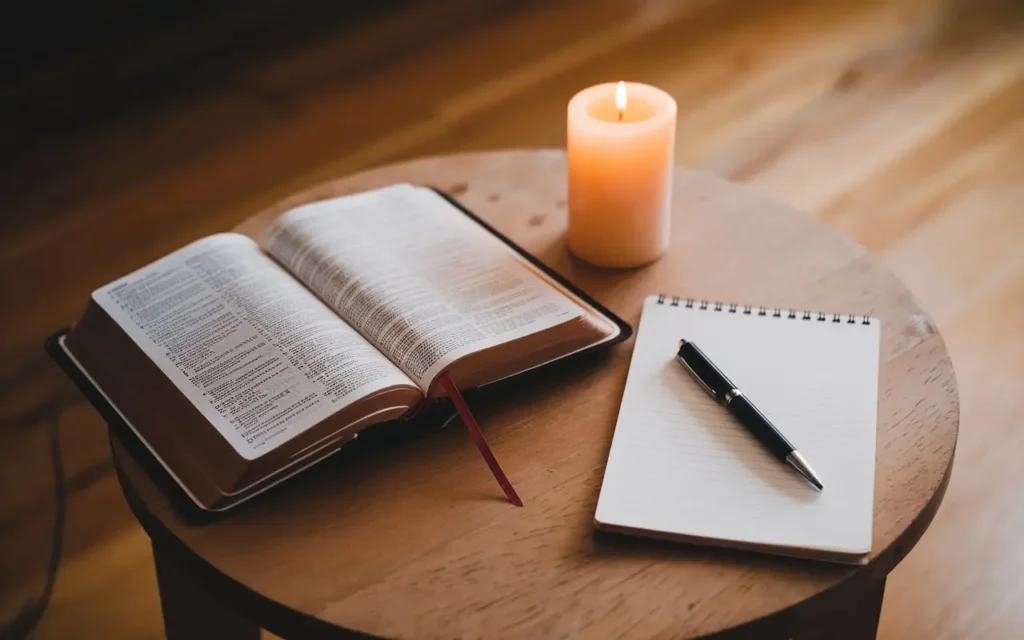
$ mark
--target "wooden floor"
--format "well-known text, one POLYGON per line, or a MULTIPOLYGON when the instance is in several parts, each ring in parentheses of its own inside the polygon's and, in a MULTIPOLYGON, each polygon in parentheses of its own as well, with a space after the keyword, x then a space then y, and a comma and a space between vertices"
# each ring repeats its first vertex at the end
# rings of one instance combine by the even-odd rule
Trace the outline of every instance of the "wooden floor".
MULTIPOLYGON (((1020 2, 927 0, 867 2, 593 0, 585 2, 491 3, 445 0, 361 17, 357 26, 340 27, 235 64, 212 81, 185 86, 159 101, 143 102, 21 145, 0 176, 0 301, 0 619, 9 620, 41 584, 48 552, 52 494, 46 434, 48 425, 59 421, 70 491, 65 554, 54 598, 36 637, 161 637, 162 629, 149 543, 125 507, 110 465, 103 423, 42 356, 42 337, 74 319, 92 289, 201 235, 229 228, 250 212, 300 187, 372 165, 432 153, 509 146, 562 146, 566 102, 577 88, 622 77, 661 85, 679 102, 678 160, 763 189, 835 224, 882 257, 930 310, 951 351, 962 398, 961 435, 950 489, 930 531, 888 581, 880 638, 1020 638, 1024 624, 1024 504, 1018 493, 1024 479, 1024 69, 1024 27, 1020 2)), ((22 84, 26 91, 60 82, 67 63, 22 84)))

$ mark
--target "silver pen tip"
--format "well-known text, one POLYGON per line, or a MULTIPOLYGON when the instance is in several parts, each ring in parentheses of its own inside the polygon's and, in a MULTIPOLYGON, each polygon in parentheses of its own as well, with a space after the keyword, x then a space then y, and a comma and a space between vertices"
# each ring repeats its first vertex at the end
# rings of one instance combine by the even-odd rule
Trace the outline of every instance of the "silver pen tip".
POLYGON ((823 485, 818 476, 799 452, 794 450, 787 456, 786 461, 799 473, 819 490, 823 490, 823 485))

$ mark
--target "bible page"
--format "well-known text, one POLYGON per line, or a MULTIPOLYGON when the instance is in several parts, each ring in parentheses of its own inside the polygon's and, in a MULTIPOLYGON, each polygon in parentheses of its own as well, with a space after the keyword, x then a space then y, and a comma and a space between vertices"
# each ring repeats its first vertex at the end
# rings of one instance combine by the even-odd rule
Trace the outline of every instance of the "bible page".
POLYGON ((390 386, 413 383, 360 335, 264 253, 250 238, 236 234, 220 234, 200 240, 94 292, 93 298, 244 458, 253 460, 299 434, 351 402, 390 386))
POLYGON ((507 246, 430 189, 402 184, 360 194, 313 203, 286 212, 267 230, 266 249, 366 337, 426 391, 436 375, 462 356, 567 322, 582 315, 582 309, 535 273, 507 246))

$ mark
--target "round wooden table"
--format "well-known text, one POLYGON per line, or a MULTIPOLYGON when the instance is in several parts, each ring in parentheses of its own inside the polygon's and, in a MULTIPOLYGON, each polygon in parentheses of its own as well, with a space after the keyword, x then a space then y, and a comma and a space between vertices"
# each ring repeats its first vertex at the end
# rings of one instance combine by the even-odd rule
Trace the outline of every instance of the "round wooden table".
POLYGON ((644 296, 656 292, 727 301, 880 316, 883 320, 872 554, 866 566, 851 567, 597 534, 591 524, 629 361, 631 341, 579 366, 522 378, 497 394, 480 394, 473 406, 495 452, 526 504, 521 510, 506 502, 462 427, 418 429, 347 450, 243 506, 211 521, 199 521, 181 508, 126 438, 113 437, 116 466, 128 501, 153 541, 167 632, 170 637, 256 637, 258 626, 286 638, 357 633, 391 637, 680 637, 720 633, 730 637, 874 637, 886 576, 919 540, 937 510, 949 478, 959 421, 958 396, 952 367, 941 336, 908 290, 872 254, 831 227, 747 187, 678 168, 675 185, 672 247, 668 255, 648 267, 631 271, 606 271, 575 260, 566 250, 565 155, 559 150, 523 150, 436 157, 375 169, 318 186, 249 219, 239 229, 255 235, 275 216, 295 204, 404 181, 440 187, 635 326, 644 296))

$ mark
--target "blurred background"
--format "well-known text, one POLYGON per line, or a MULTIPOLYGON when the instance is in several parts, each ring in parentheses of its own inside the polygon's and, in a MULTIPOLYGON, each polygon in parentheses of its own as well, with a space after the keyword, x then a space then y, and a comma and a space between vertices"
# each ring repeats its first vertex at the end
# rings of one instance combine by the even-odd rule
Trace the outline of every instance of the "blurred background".
POLYGON ((621 78, 655 84, 674 94, 679 106, 677 161, 758 187, 839 227, 880 256, 929 309, 952 354, 961 392, 961 432, 951 485, 933 526, 888 581, 879 635, 883 638, 1018 638, 1024 628, 1024 504, 1017 495, 1024 477, 1024 117, 1024 3, 1017 0, 690 0, 286 2, 282 0, 232 2, 99 0, 92 2, 38 2, 0 9, 0 150, 0 625, 6 625, 43 588, 50 548, 54 498, 49 433, 59 428, 67 477, 68 510, 59 580, 35 637, 162 637, 162 624, 148 539, 127 509, 113 474, 103 422, 43 356, 42 338, 75 319, 93 289, 204 234, 229 229, 254 211, 298 189, 364 168, 420 155, 502 147, 564 146, 566 102, 580 87, 621 78))

